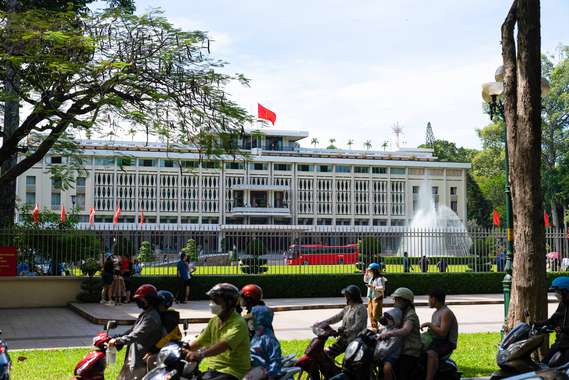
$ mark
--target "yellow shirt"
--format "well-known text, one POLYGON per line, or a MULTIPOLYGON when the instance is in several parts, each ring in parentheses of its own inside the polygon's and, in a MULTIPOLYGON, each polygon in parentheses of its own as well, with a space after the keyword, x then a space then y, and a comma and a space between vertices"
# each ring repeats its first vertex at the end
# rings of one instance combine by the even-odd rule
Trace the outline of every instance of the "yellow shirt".
POLYGON ((250 343, 247 325, 244 319, 235 312, 234 312, 223 325, 221 319, 217 316, 212 317, 204 331, 200 334, 196 341, 199 347, 210 346, 220 342, 226 342, 230 349, 216 356, 208 357, 208 363, 211 368, 219 372, 233 376, 239 379, 243 378, 250 368, 250 343))

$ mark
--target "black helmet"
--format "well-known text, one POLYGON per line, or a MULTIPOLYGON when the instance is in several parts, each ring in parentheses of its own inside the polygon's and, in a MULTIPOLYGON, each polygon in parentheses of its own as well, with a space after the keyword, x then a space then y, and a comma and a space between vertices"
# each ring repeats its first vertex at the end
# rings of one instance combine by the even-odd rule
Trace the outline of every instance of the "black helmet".
POLYGON ((205 294, 212 299, 216 297, 222 298, 225 302, 228 308, 234 307, 237 305, 239 298, 239 289, 233 285, 229 283, 218 283, 205 294))
POLYGON ((174 295, 169 291, 165 290, 161 290, 157 293, 159 300, 160 304, 164 306, 167 309, 171 307, 174 301, 174 295))
POLYGON ((359 287, 355 285, 348 285, 346 288, 342 289, 341 294, 356 302, 362 302, 361 295, 361 291, 359 287))

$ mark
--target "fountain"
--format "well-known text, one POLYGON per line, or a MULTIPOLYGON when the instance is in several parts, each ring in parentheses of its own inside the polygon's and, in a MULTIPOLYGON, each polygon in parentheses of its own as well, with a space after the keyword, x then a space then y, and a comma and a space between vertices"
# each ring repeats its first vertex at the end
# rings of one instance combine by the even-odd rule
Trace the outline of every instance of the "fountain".
POLYGON ((408 252, 409 257, 434 256, 466 256, 470 255, 470 249, 472 241, 463 223, 454 211, 445 205, 439 205, 437 207, 433 198, 431 182, 425 178, 419 189, 416 211, 411 222, 405 231, 398 248, 398 255, 402 256, 404 252, 408 252))

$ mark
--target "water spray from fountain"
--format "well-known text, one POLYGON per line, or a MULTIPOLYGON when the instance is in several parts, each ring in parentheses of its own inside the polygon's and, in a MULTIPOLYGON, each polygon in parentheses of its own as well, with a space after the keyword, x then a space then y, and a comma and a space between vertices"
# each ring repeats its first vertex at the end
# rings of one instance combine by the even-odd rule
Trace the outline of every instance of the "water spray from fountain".
POLYGON ((464 224, 455 212, 445 205, 436 205, 434 197, 432 183, 427 179, 425 179, 419 189, 416 206, 416 210, 412 220, 408 227, 404 237, 401 241, 398 250, 398 255, 403 255, 403 252, 408 252, 409 257, 434 256, 466 256, 470 255, 470 249, 472 241, 464 224))

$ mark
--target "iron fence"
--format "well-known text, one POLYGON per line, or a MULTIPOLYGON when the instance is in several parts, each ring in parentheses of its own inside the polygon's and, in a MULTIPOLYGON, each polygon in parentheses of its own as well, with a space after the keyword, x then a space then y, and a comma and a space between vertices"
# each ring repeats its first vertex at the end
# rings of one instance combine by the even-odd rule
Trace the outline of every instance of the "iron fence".
MULTIPOLYGON (((241 275, 249 273, 288 274, 321 274, 358 272, 370 262, 380 262, 387 273, 408 271, 415 272, 465 272, 504 271, 506 230, 471 228, 467 230, 453 229, 410 230, 404 227, 340 226, 297 226, 263 225, 253 226, 231 225, 106 225, 101 224, 72 230, 25 228, 16 227, 9 230, 0 230, 0 246, 16 246, 18 254, 18 275, 59 275, 80 276, 91 265, 101 265, 106 257, 114 253, 130 259, 132 272, 136 275, 175 276, 180 253, 185 252, 189 257, 191 266, 197 275, 241 275), (406 251, 408 260, 403 257, 406 251)), ((565 230, 549 228, 546 233, 546 246, 548 270, 566 270, 569 266, 569 244, 565 230)))

